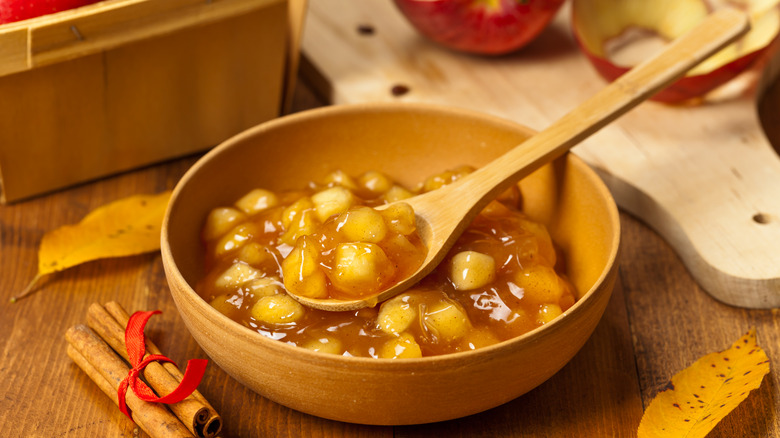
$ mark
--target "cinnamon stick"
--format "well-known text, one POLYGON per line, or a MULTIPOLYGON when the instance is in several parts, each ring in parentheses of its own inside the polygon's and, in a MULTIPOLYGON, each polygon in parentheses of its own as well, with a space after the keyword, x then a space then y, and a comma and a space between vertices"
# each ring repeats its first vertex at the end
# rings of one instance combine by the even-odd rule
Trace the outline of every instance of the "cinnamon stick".
MULTIPOLYGON (((217 434, 221 425, 221 420, 211 430, 207 430, 206 426, 213 413, 217 416, 215 411, 200 400, 193 393, 183 400, 177 403, 169 404, 169 408, 194 435, 199 437, 210 438, 217 434)), ((126 321, 122 326, 104 307, 97 303, 93 303, 88 309, 87 318, 87 324, 123 358, 129 361, 125 340, 126 321)), ((163 396, 169 394, 178 386, 181 379, 176 379, 160 362, 150 362, 143 371, 144 378, 159 396, 163 396)), ((176 370, 175 365, 171 364, 176 370)))
MULTIPOLYGON (((67 353, 74 363, 82 369, 82 370, 114 403, 118 405, 118 395, 117 391, 94 367, 91 363, 87 360, 70 344, 67 345, 67 353)), ((144 431, 148 434, 149 427, 143 423, 144 419, 140 418, 135 418, 136 424, 144 431)))
MULTIPOLYGON (((112 351, 110 347, 91 330, 86 325, 77 325, 66 331, 66 338, 69 343, 69 355, 98 385, 102 391, 108 394, 118 404, 117 389, 130 370, 126 363, 112 351)), ((179 437, 193 437, 192 433, 163 405, 155 403, 148 403, 138 398, 132 391, 127 391, 126 396, 126 401, 134 421, 149 435, 156 438, 179 437)))

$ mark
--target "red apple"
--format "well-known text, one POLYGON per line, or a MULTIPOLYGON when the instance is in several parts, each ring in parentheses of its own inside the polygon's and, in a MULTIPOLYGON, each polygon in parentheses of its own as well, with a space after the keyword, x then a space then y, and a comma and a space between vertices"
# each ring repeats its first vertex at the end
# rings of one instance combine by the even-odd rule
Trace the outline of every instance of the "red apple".
MULTIPOLYGON (((580 47, 599 74, 607 80, 612 81, 677 37, 693 27, 711 11, 710 0, 573 0, 572 19, 573 32, 580 47)), ((668 103, 679 103, 699 98, 729 81, 747 68, 764 53, 780 31, 780 15, 779 0, 726 0, 721 3, 748 10, 751 21, 751 31, 738 41, 714 55, 690 71, 682 78, 654 96, 653 100, 668 103)))
POLYGON ((79 7, 98 2, 99 0, 0 0, 0 25, 32 18, 79 7))
POLYGON ((470 53, 496 55, 514 51, 526 45, 536 38, 552 19, 565 0, 394 0, 397 6, 403 14, 418 31, 427 37, 451 49, 470 53))

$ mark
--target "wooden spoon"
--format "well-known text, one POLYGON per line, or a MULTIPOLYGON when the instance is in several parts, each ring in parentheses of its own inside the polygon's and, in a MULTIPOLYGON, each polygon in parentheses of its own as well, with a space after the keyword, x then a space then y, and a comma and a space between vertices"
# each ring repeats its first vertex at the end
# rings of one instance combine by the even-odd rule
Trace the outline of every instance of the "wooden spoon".
POLYGON ((750 26, 746 13, 730 8, 725 8, 711 14, 696 27, 675 40, 656 56, 631 70, 545 129, 485 166, 447 186, 403 201, 411 205, 417 217, 418 230, 428 250, 427 256, 420 268, 412 275, 377 295, 354 300, 318 299, 292 295, 300 302, 309 307, 332 311, 343 311, 375 306, 379 302, 389 299, 415 284, 438 265, 463 231, 483 208, 505 190, 538 168, 554 160, 595 132, 685 74, 689 70, 748 31, 750 26))

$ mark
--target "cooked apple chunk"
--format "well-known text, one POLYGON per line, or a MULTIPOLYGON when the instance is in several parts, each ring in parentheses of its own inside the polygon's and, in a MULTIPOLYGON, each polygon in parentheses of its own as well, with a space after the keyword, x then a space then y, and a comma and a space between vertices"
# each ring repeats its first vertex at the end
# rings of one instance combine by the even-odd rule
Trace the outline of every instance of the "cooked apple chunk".
POLYGON ((254 189, 245 195, 236 202, 236 207, 237 207, 248 215, 252 215, 280 204, 276 194, 270 191, 262 189, 254 189))
POLYGON ((407 330, 412 323, 418 318, 418 313, 416 309, 410 302, 410 297, 407 293, 395 297, 383 303, 380 308, 377 318, 377 327, 385 333, 398 335, 407 330))
POLYGON ((246 219, 246 215, 242 212, 234 208, 228 207, 220 207, 212 210, 207 217, 203 232, 203 238, 208 241, 219 238, 231 229, 242 222, 246 219))
POLYGON ((302 317, 305 311, 303 306, 288 295, 284 294, 278 294, 260 298, 251 308, 251 314, 255 319, 272 324, 286 324, 295 322, 302 317))
POLYGON ((244 263, 239 262, 232 265, 215 281, 215 287, 220 290, 229 289, 234 289, 241 286, 250 281, 262 276, 260 271, 244 263))
POLYGON ((334 269, 330 275, 330 279, 335 288, 350 295, 359 296, 363 294, 370 294, 380 291, 385 287, 395 271, 395 267, 390 262, 382 249, 378 245, 368 242, 341 243, 336 248, 334 269))
POLYGON ((405 333, 397 337, 388 340, 380 349, 378 354, 380 358, 394 359, 407 358, 417 358, 422 357, 421 347, 412 335, 405 333))
POLYGON ((320 254, 316 244, 310 236, 304 236, 299 240, 297 245, 282 262, 282 268, 285 288, 293 294, 314 298, 324 298, 327 294, 326 278, 324 273, 320 268, 318 263, 320 254))
POLYGON ((215 255, 218 257, 238 250, 248 243, 253 236, 259 234, 259 230, 257 225, 253 223, 245 223, 235 227, 223 235, 222 239, 219 239, 215 247, 215 255))
POLYGON ((341 215, 337 219, 337 232, 344 236, 345 240, 353 242, 365 242, 376 243, 384 239, 388 231, 387 226, 381 214, 374 209, 369 207, 356 207, 341 215))
POLYGON ((470 290, 482 287, 492 282, 495 277, 495 260, 489 255, 474 251, 464 251, 453 256, 450 262, 449 269, 450 279, 457 290, 470 290))
POLYGON ((394 185, 382 195, 382 199, 386 202, 390 203, 405 200, 415 195, 412 192, 403 187, 396 185, 394 185))
POLYGON ((412 234, 416 229, 416 220, 414 211, 409 204, 400 202, 402 203, 395 203, 380 211, 390 231, 406 236, 412 234))
POLYGON ((423 317, 424 324, 437 340, 445 342, 450 342, 462 338, 467 332, 469 328, 469 321, 464 310, 456 303, 446 300, 442 301, 431 307, 426 311, 423 317))
POLYGON ((358 177, 358 183, 366 190, 375 195, 380 195, 390 190, 393 186, 393 182, 383 173, 375 171, 367 171, 358 177))
POLYGON ((535 304, 557 303, 561 298, 564 292, 565 284, 551 267, 540 265, 534 265, 525 268, 514 276, 514 283, 519 287, 523 289, 523 299, 535 304))
POLYGON ((346 212, 355 202, 355 198, 351 191, 341 186, 337 186, 318 192, 311 196, 311 199, 314 204, 318 219, 323 222, 332 216, 346 212))
POLYGON ((331 354, 341 354, 343 350, 342 342, 338 339, 332 336, 324 335, 310 340, 300 345, 304 348, 314 351, 331 354))

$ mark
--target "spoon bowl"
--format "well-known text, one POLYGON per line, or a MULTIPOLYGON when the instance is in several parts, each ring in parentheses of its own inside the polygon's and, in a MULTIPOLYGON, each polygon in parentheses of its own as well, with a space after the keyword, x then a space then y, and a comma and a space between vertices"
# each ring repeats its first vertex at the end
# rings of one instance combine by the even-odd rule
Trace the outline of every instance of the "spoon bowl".
POLYGON ((463 231, 488 203, 510 186, 540 167, 558 157, 598 130, 684 75, 688 71, 747 32, 751 26, 745 13, 734 9, 726 8, 715 12, 690 31, 674 41, 656 56, 632 69, 547 128, 471 174, 446 187, 402 201, 412 206, 417 217, 418 230, 428 252, 420 268, 410 276, 376 295, 355 300, 318 299, 288 293, 308 307, 332 311, 354 310, 373 306, 398 294, 415 284, 438 265, 463 231))

